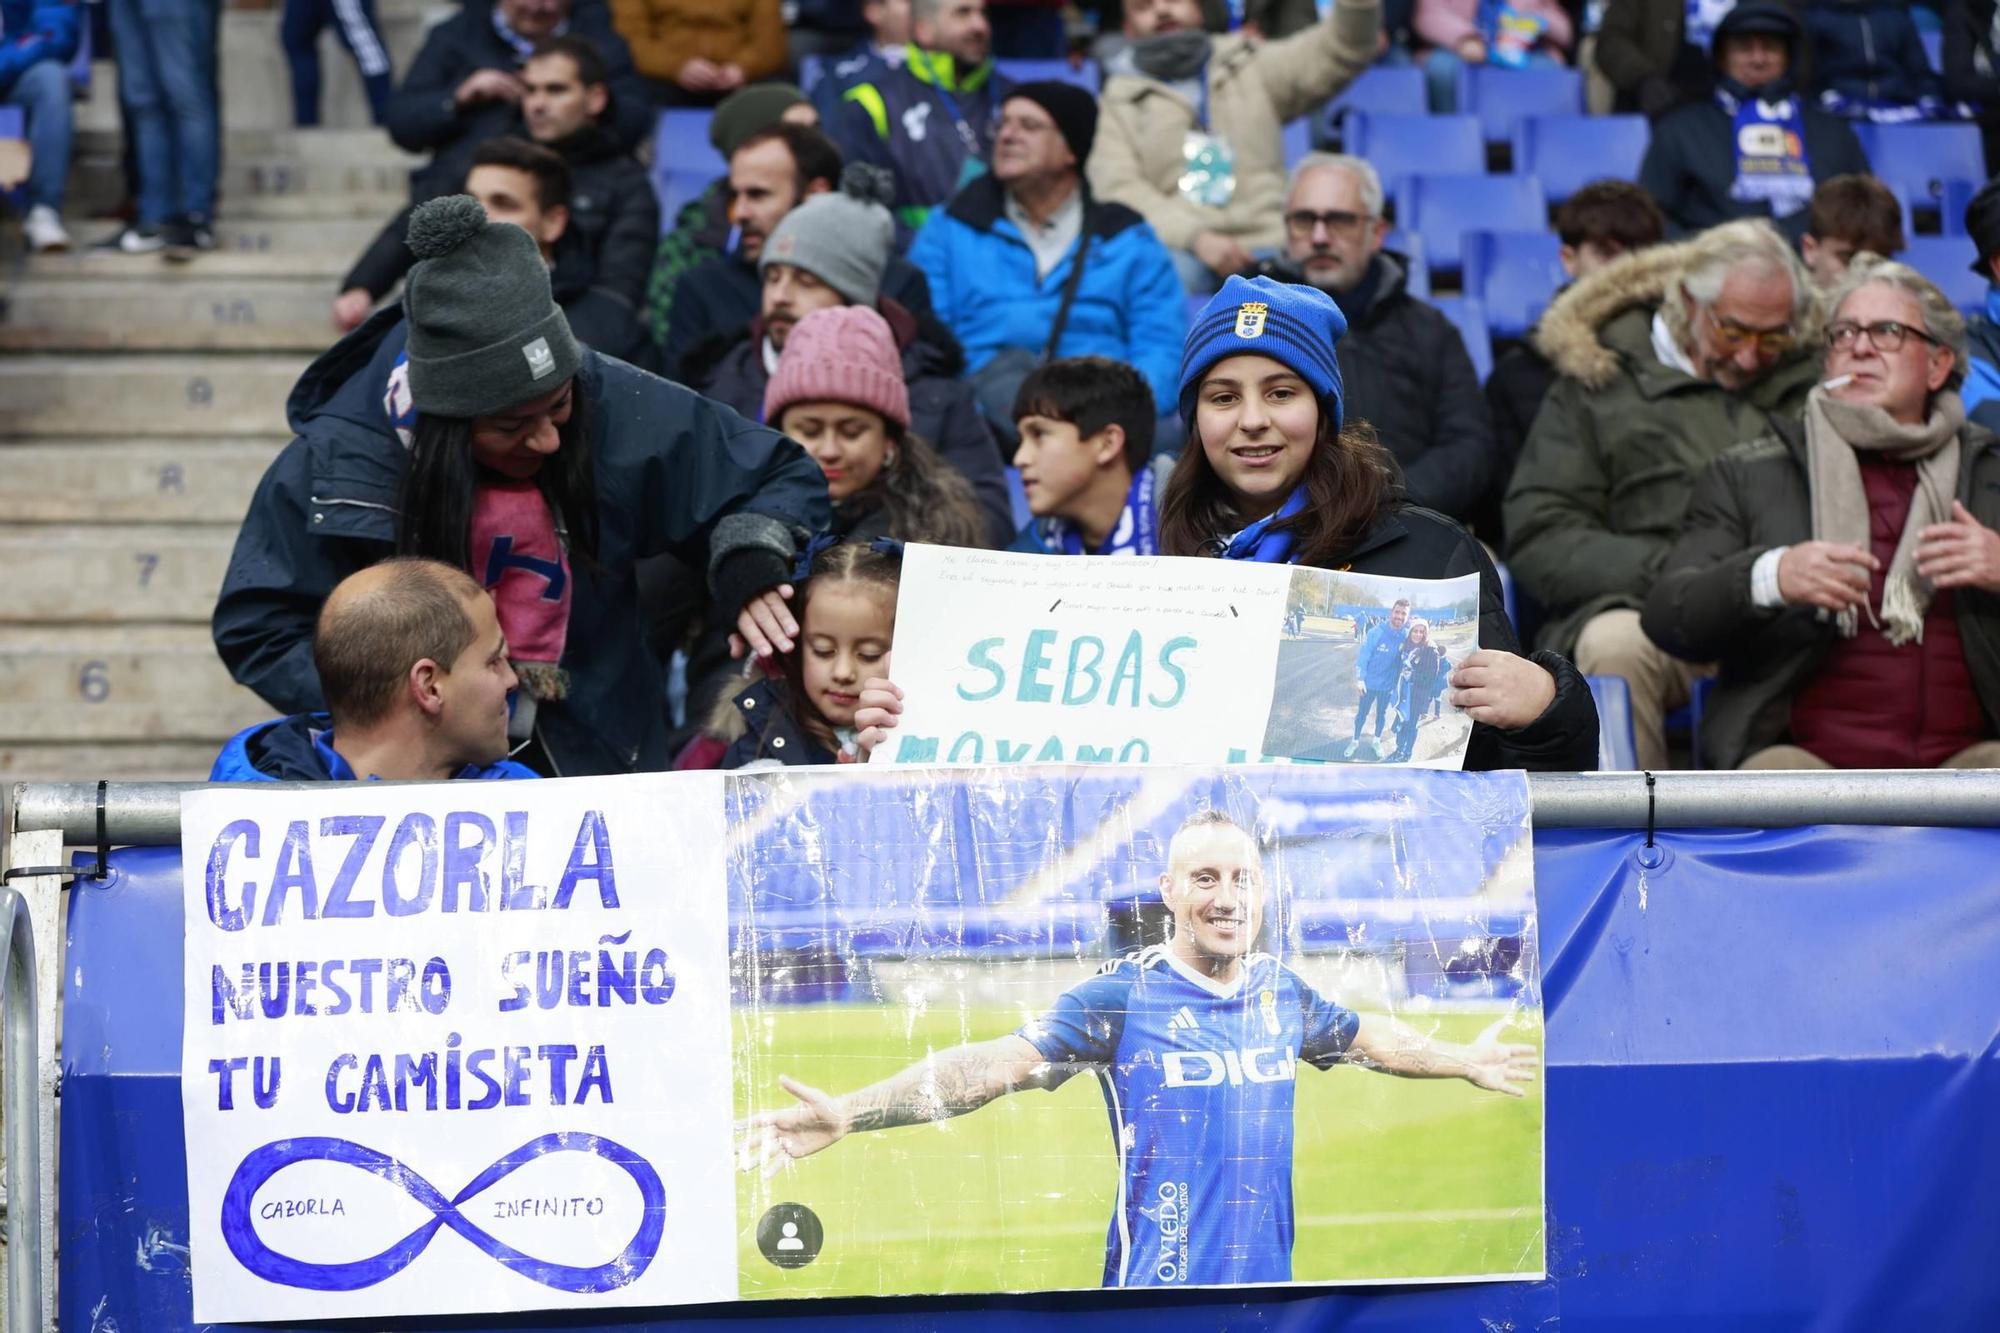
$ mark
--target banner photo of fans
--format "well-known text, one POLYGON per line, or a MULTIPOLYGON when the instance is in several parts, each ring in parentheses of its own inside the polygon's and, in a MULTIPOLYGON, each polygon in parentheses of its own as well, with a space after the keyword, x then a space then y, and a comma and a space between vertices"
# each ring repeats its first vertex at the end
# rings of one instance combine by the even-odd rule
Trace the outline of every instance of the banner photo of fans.
POLYGON ((1542 1026, 1527 792, 1523 776, 1276 765, 1232 768, 793 769, 738 777, 727 788, 741 1290, 744 1298, 1541 1278, 1544 1274, 1542 1026))
POLYGON ((1078 557, 1054 563, 1031 555, 912 545, 906 550, 898 600, 896 644, 893 675, 905 693, 902 722, 870 758, 877 764, 1140 763, 1294 762, 1461 768, 1471 732, 1471 720, 1447 698, 1449 672, 1478 648, 1478 576, 1436 581, 1398 579, 1283 565, 1168 557, 1078 557))

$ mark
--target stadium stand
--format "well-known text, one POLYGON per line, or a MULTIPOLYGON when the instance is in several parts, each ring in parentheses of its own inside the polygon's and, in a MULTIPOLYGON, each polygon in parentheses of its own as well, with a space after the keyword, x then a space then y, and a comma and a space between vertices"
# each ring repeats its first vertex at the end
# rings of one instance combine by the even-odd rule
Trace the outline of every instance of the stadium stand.
MULTIPOLYGON (((1486 156, 1477 119, 1468 115, 1449 116, 1409 115, 1353 111, 1346 115, 1342 137, 1343 151, 1368 159, 1381 177, 1386 195, 1395 200, 1405 179, 1418 172, 1474 175, 1485 172, 1486 156)), ((1409 222, 1399 213, 1399 223, 1407 228, 1409 222)))
POLYGON ((1476 297, 1459 296, 1455 297, 1433 297, 1431 303, 1456 326, 1471 358, 1479 380, 1483 384, 1492 370, 1493 360, 1492 335, 1484 306, 1476 297))
POLYGON ((1561 240, 1547 229, 1528 231, 1474 231, 1464 234, 1463 289, 1468 296, 1478 298, 1484 306, 1492 335, 1502 338, 1517 338, 1525 334, 1566 279, 1559 257, 1561 240))
POLYGON ((1440 271, 1456 272, 1462 266, 1462 235, 1471 230, 1533 230, 1546 228, 1547 205, 1538 181, 1528 177, 1423 173, 1406 176, 1395 191, 1397 226, 1421 236, 1434 281, 1440 271))
POLYGON ((1917 209, 1940 208, 1948 189, 1956 182, 1980 183, 1986 178, 1984 153, 1979 128, 1969 123, 1925 123, 1880 125, 1861 120, 1855 124, 1856 133, 1876 175, 1917 209))
POLYGON ((1988 284, 1985 278, 1972 272, 1969 266, 1976 257, 1967 239, 1961 236, 1909 236, 1907 248, 1897 257, 1933 281, 1960 311, 1967 314, 1981 313, 1984 309, 1988 284))
POLYGON ((1427 114, 1426 84, 1422 70, 1413 66, 1377 65, 1369 68, 1329 103, 1321 120, 1320 136, 1330 144, 1343 144, 1343 122, 1348 112, 1417 116, 1427 114))
POLYGON ((1085 60, 1076 66, 1066 59, 1015 59, 995 59, 995 68, 1015 83, 1050 80, 1073 84, 1096 94, 1101 90, 1102 76, 1099 66, 1094 60, 1085 60))
POLYGON ((1462 114, 1471 114, 1479 120, 1487 144, 1511 144, 1520 120, 1533 115, 1581 115, 1584 111, 1583 75, 1577 70, 1563 67, 1511 69, 1492 64, 1466 64, 1459 71, 1457 106, 1462 114))
POLYGON ((1643 116, 1563 115, 1527 115, 1516 122, 1511 159, 1514 174, 1537 177, 1551 206, 1562 203, 1583 186, 1598 179, 1636 179, 1650 136, 1649 124, 1643 116))
POLYGON ((1286 168, 1290 169, 1312 149, 1312 126, 1309 118, 1302 117, 1284 124, 1282 131, 1282 139, 1286 168))

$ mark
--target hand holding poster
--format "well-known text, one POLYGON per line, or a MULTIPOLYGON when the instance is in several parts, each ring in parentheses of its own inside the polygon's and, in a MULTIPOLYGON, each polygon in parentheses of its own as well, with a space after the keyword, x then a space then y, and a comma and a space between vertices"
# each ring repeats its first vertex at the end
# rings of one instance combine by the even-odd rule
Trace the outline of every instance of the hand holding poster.
POLYGON ((1255 759, 1461 767, 1472 724, 1446 697, 1449 670, 1478 648, 1478 576, 1445 581, 1403 580, 1293 566, 1166 557, 1064 559, 913 545, 905 551, 897 614, 895 676, 905 695, 901 723, 870 758, 880 763, 1208 763, 1255 759))

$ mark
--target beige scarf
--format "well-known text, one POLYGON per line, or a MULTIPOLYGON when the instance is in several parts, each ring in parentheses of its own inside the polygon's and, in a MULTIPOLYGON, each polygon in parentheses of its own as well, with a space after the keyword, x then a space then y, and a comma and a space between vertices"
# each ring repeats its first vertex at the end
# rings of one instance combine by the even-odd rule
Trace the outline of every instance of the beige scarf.
MULTIPOLYGON (((1926 526, 1948 520, 1957 486, 1960 456, 1959 435, 1965 419, 1961 396, 1949 390, 1935 394, 1928 420, 1918 426, 1898 423, 1878 406, 1843 403, 1816 386, 1810 393, 1804 414, 1813 539, 1871 548, 1870 514, 1856 454, 1869 453, 1891 461, 1917 464, 1918 479, 1905 525, 1886 576, 1879 621, 1870 607, 1870 619, 1895 646, 1922 641, 1923 623, 1934 589, 1916 570, 1915 553, 1920 533, 1926 526)), ((1851 639, 1858 629, 1858 613, 1851 608, 1836 616, 1841 634, 1851 639)))

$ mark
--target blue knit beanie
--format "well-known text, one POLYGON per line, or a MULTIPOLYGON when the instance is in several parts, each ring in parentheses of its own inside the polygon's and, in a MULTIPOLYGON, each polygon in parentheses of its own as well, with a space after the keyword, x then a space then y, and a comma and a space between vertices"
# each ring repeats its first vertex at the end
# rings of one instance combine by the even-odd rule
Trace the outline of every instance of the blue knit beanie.
POLYGON ((1283 364, 1306 380, 1337 431, 1343 424, 1343 386, 1334 346, 1347 330, 1347 320, 1329 295, 1312 286, 1284 283, 1265 276, 1248 279, 1232 275, 1194 320, 1185 343, 1180 371, 1179 404, 1183 420, 1192 424, 1195 396, 1202 376, 1220 360, 1239 354, 1263 355, 1283 364))

